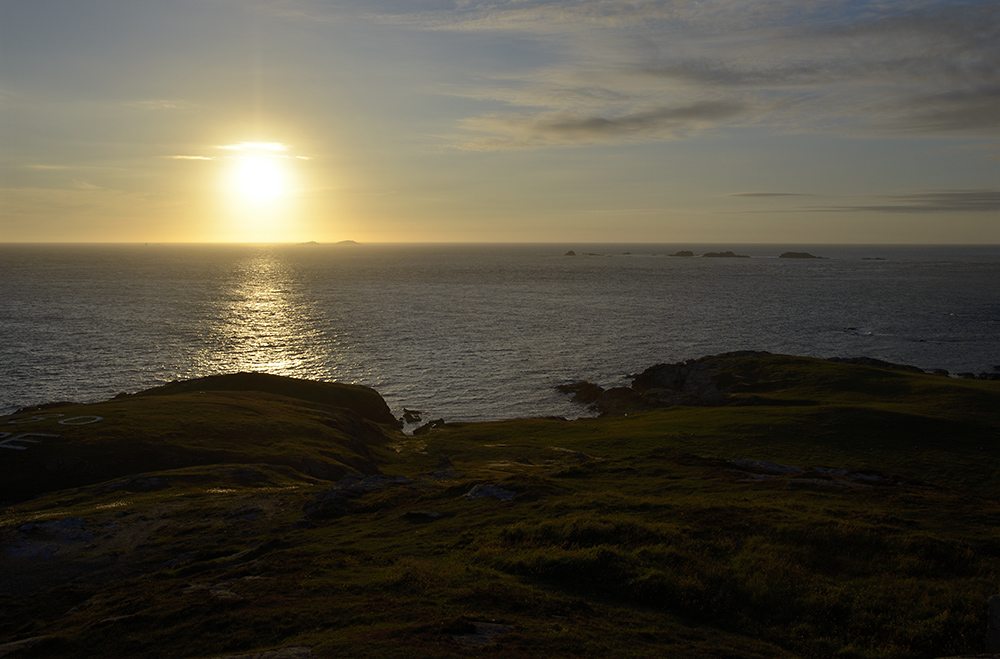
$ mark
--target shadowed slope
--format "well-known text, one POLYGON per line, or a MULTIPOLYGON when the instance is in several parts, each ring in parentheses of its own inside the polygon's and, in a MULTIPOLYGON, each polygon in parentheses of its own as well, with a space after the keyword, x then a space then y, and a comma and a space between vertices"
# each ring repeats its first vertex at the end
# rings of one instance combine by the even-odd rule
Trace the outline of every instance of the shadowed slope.
POLYGON ((238 374, 217 376, 173 384, 97 404, 48 406, 36 411, 23 411, 0 420, 5 445, 0 464, 0 501, 21 501, 49 491, 91 484, 131 474, 209 464, 240 463, 286 465, 314 478, 337 479, 349 472, 378 473, 378 453, 397 424, 378 392, 365 387, 314 382, 261 374, 238 374))
POLYGON ((172 383, 140 392, 135 396, 160 395, 171 395, 209 391, 251 391, 273 394, 310 402, 349 409, 363 418, 377 423, 398 426, 398 422, 392 415, 386 403, 376 391, 365 386, 306 380, 264 373, 243 373, 216 375, 172 383))

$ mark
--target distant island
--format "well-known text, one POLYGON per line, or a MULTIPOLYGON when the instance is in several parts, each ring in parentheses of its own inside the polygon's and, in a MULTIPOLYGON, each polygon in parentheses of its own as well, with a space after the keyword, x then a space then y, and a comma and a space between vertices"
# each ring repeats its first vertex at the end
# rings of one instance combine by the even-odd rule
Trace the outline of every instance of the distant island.
POLYGON ((726 251, 724 252, 707 252, 703 254, 703 258, 750 258, 749 255, 745 255, 737 254, 731 251, 726 251))
POLYGON ((780 255, 779 258, 802 259, 821 259, 825 257, 816 256, 811 254, 807 252, 793 252, 785 252, 780 255))
MULTIPOLYGON (((337 245, 358 245, 361 244, 353 240, 343 240, 332 244, 337 245)), ((307 241, 309 242, 298 243, 299 245, 306 246, 319 246, 325 244, 316 241, 307 241)), ((326 244, 330 243, 325 243, 326 244)))
MULTIPOLYGON (((751 258, 747 255, 737 254, 732 251, 726 251, 722 252, 706 252, 701 256, 709 258, 751 258)), ((795 252, 789 251, 781 254, 778 258, 807 259, 821 259, 825 257, 816 256, 806 252, 795 252)), ((695 253, 689 250, 683 250, 667 255, 673 257, 694 257, 695 253)))

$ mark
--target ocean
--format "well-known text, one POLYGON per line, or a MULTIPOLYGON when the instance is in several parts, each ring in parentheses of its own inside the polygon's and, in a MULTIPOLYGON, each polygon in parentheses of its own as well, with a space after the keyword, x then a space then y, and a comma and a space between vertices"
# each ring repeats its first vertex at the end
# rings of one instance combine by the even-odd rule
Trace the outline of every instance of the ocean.
POLYGON ((579 416, 586 413, 553 388, 583 378, 606 386, 627 383, 627 376, 649 366, 735 350, 756 350, 819 357, 863 356, 955 373, 990 372, 1000 363, 1000 246, 950 246, 604 245, 564 244, 108 245, 0 244, 0 413, 48 401, 96 401, 173 381, 220 373, 255 371, 366 385, 378 390, 398 416, 404 407, 424 412, 424 418, 475 421, 534 416, 579 416), (669 257, 678 250, 735 252, 751 258, 669 257), (810 252, 824 259, 777 258, 784 251, 810 252))

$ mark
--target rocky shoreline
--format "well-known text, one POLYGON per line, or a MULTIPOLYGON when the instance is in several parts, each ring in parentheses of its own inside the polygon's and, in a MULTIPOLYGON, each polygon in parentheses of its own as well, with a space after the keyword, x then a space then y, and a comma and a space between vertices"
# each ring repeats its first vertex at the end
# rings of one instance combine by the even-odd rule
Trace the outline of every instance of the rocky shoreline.
MULTIPOLYGON (((764 351, 735 351, 669 364, 663 363, 652 366, 639 373, 628 376, 632 381, 631 386, 606 388, 585 380, 558 385, 555 389, 570 396, 572 401, 585 405, 600 416, 622 416, 638 411, 676 406, 743 406, 776 403, 773 399, 765 399, 758 395, 792 383, 788 372, 778 376, 758 370, 754 359, 772 354, 764 351)), ((866 366, 916 374, 927 374, 924 370, 914 366, 892 363, 868 357, 835 357, 825 360, 832 363, 866 366)), ((963 373, 956 376, 963 379, 1000 380, 1000 368, 995 368, 994 373, 963 373)), ((930 374, 942 376, 951 376, 946 370, 938 369, 930 374)), ((782 404, 796 404, 786 400, 782 404)))

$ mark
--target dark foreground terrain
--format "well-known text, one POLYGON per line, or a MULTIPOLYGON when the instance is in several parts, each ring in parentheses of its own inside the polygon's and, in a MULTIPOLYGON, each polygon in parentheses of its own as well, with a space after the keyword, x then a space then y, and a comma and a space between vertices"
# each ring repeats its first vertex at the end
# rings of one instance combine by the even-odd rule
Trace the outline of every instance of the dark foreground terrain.
POLYGON ((785 356, 735 354, 698 360, 698 368, 664 367, 638 377, 632 392, 591 392, 608 416, 575 420, 539 419, 441 426, 406 436, 378 394, 369 389, 250 374, 205 378, 94 404, 55 404, 0 419, 0 657, 601 657, 937 657, 987 651, 987 601, 1000 588, 1000 383, 785 356))

